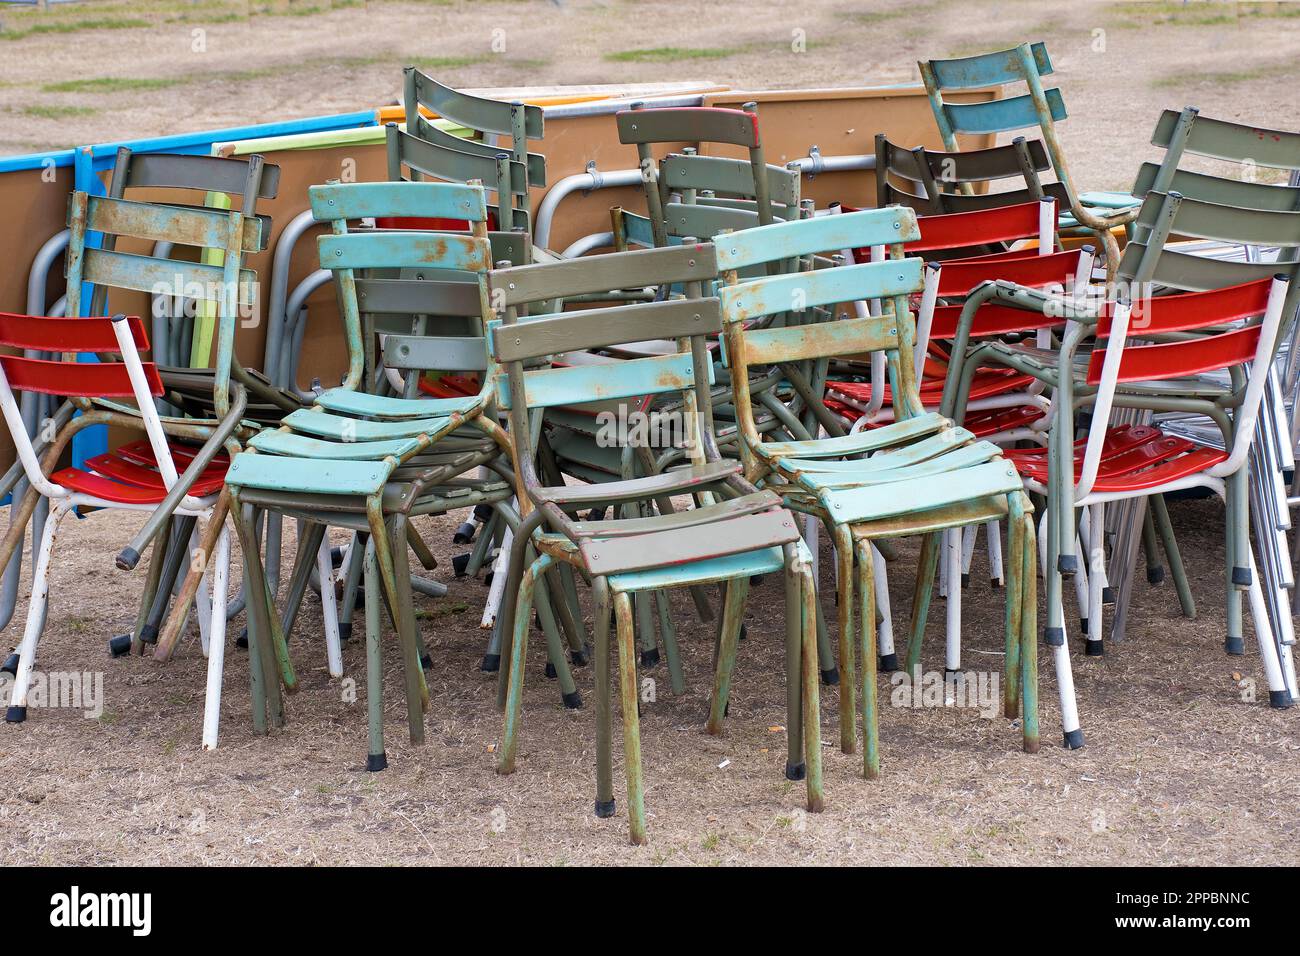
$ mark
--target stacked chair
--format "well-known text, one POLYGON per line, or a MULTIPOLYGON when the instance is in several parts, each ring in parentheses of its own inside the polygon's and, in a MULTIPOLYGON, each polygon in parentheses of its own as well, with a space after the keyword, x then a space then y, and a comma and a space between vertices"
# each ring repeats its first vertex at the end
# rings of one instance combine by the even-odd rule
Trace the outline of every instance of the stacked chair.
POLYGON ((17 494, 0 561, 6 567, 32 525, 37 560, 24 632, 3 668, 16 676, 6 719, 23 721, 49 598, 52 553, 62 519, 79 509, 135 509, 148 518, 117 558, 123 571, 151 556, 135 627, 110 649, 172 656, 193 613, 208 660, 202 747, 217 746, 229 616, 246 609, 253 733, 284 725, 301 667, 289 650, 310 590, 320 589, 323 656, 331 678, 342 679, 354 612, 363 607, 368 771, 385 769, 384 616, 394 630, 408 739, 423 743, 437 644, 424 642, 416 601, 447 590, 411 569, 438 566, 416 519, 472 511, 456 534, 456 575, 494 568, 483 617, 503 730, 493 758, 499 773, 530 777, 520 749, 534 626, 563 708, 595 711, 595 815, 616 815, 614 713, 620 711, 629 838, 648 840, 640 681, 664 660, 674 693, 684 692, 689 661, 675 608, 690 606, 714 641, 705 732, 723 734, 742 653, 747 602, 765 577, 782 586, 786 779, 803 782, 809 812, 825 808, 820 685, 836 685, 839 751, 860 756, 862 777, 880 777, 879 672, 904 669, 919 680, 934 591, 945 598, 944 678, 962 679, 962 590, 983 528, 993 586, 1004 587, 1002 709, 1029 754, 1039 750, 1039 575, 1065 747, 1084 746, 1064 605, 1072 585, 1084 654, 1097 657, 1123 635, 1139 547, 1153 584, 1167 561, 1184 615, 1196 613, 1169 512, 1195 492, 1225 500, 1226 652, 1244 654, 1247 606, 1272 707, 1296 698, 1288 480, 1300 417, 1285 407, 1300 375, 1294 344, 1300 292, 1300 136, 1166 110, 1151 137, 1164 158, 1140 166, 1131 196, 1077 191, 1055 128, 1067 116, 1044 45, 1027 43, 998 53, 919 63, 944 150, 876 137, 876 208, 817 207, 802 195, 800 169, 767 164, 757 110, 636 105, 615 115, 619 142, 637 148, 645 207, 611 209, 613 252, 567 259, 532 244, 532 191, 546 186, 542 109, 461 93, 410 67, 404 73, 405 125, 386 128, 387 182, 310 186, 322 274, 336 289, 349 360, 340 385, 299 392, 282 373, 243 366, 234 345, 240 312, 256 305, 247 257, 265 248, 272 223, 257 207, 279 191, 278 169, 262 160, 119 153, 105 195, 71 194, 66 317, 1 315, 0 402, 19 454, 0 486, 17 494), (909 572, 898 540, 919 538, 906 647, 896 650, 887 569, 909 572), (144 434, 72 468, 61 460, 73 436, 101 424, 144 434), (1289 171, 1294 182, 1276 186, 1194 170, 1196 159, 1289 171), (150 323, 114 307, 121 289, 152 296, 150 323), (22 394, 62 401, 39 436, 22 394), (296 556, 281 588, 281 528, 296 522, 296 556), (230 600, 231 523, 243 556, 242 590, 230 600), (961 136, 1009 133, 1011 142, 963 152, 961 136), (966 92, 1014 85, 1012 96, 972 102, 966 92), (821 584, 818 535, 825 532, 833 565, 821 584), (574 673, 591 663, 593 703, 574 673))

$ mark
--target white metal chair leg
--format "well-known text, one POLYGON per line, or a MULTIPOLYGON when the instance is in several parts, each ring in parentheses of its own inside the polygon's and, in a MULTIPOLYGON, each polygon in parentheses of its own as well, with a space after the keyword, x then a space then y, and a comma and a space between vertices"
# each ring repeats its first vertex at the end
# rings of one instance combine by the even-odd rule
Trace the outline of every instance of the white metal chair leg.
POLYGON ((338 678, 343 677, 343 668, 341 654, 341 642, 338 615, 338 606, 335 598, 333 584, 333 572, 329 537, 326 533, 322 538, 317 554, 317 571, 321 586, 321 598, 327 656, 328 669, 331 677, 338 678))
POLYGON ((980 525, 969 525, 961 530, 961 577, 960 584, 964 587, 969 580, 969 574, 980 525))
POLYGON ((41 536, 33 574, 33 584, 24 634, 18 650, 19 662, 6 716, 8 722, 20 722, 26 718, 27 702, 34 664, 37 643, 45 625, 49 588, 49 571, 52 552, 59 524, 69 509, 59 502, 52 505, 41 536))
MULTIPOLYGON (((1081 622, 1081 628, 1085 634, 1089 633, 1091 628, 1090 601, 1091 594, 1090 579, 1087 569, 1087 559, 1077 561, 1077 568, 1074 579, 1075 596, 1081 622)), ((1076 555, 1085 556, 1089 553, 1083 546, 1081 542, 1089 540, 1081 535, 1076 535, 1075 550, 1076 555)))
POLYGON ((820 523, 813 515, 804 515, 803 537, 811 556, 811 571, 815 582, 820 581, 819 572, 819 545, 820 523))
POLYGON ((209 631, 208 661, 202 736, 202 747, 205 751, 217 748, 226 635, 227 590, 229 567, 229 528, 225 527, 219 535, 215 550, 214 561, 210 566, 212 573, 211 620, 209 631))
POLYGON ((480 625, 481 629, 492 630, 499 613, 508 574, 509 557, 513 535, 512 529, 507 525, 504 530, 498 553, 493 566, 493 576, 480 625))
POLYGON ((1275 707, 1290 706, 1291 697, 1283 671, 1263 595, 1252 547, 1250 551, 1251 584, 1248 591, 1251 614, 1268 685, 1270 704, 1275 707))
POLYGON ((882 658, 894 658, 889 664, 895 668, 897 664, 892 623, 892 617, 888 584, 886 560, 873 543, 873 567, 874 587, 876 594, 876 603, 882 616, 878 634, 878 650, 882 658))
MULTIPOLYGON (((196 593, 193 612, 196 619, 199 632, 202 651, 205 657, 209 654, 210 640, 210 621, 211 611, 209 597, 209 589, 212 585, 213 574, 210 563, 204 570, 199 589, 196 593)), ((192 533, 189 548, 192 561, 198 550, 199 542, 197 523, 195 529, 192 533)))
POLYGON ((1044 513, 1040 519, 1037 536, 1037 540, 1039 552, 1039 573, 1041 577, 1046 578, 1047 572, 1047 533, 1048 509, 1044 507, 1044 513))
POLYGON ((945 668, 949 671, 958 671, 961 667, 961 608, 962 590, 960 586, 960 575, 962 540, 962 529, 952 529, 945 533, 949 588, 948 589, 946 609, 946 641, 945 668))
MULTIPOLYGON (((1054 668, 1058 685, 1065 747, 1077 749, 1085 745, 1077 709, 1077 705, 1067 641, 1059 645, 1051 648, 1054 668)), ((1056 625, 1064 630, 1064 614, 1063 609, 1060 613, 1056 625)))
POLYGON ((1084 511, 1088 518, 1086 527, 1088 583, 1087 604, 1088 625, 1086 635, 1085 653, 1090 656, 1101 656, 1105 651, 1102 639, 1104 570, 1104 518, 1101 510, 1104 505, 1097 503, 1086 507, 1084 511))
POLYGON ((995 520, 986 523, 985 529, 990 570, 990 581, 996 587, 1002 587, 1005 582, 1002 554, 1001 527, 1001 522, 995 520))

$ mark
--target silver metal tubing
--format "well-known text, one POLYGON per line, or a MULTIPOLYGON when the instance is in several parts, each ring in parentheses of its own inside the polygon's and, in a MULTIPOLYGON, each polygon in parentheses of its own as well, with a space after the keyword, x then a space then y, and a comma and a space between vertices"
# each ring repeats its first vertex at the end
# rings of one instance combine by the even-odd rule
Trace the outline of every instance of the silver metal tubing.
POLYGON ((550 235, 556 209, 562 200, 575 192, 587 192, 599 189, 631 186, 641 183, 641 171, 635 168, 602 172, 592 168, 586 172, 568 176, 555 183, 547 192, 537 207, 534 232, 534 243, 541 248, 549 248, 550 235))
POLYGON ((316 223, 309 208, 300 213, 287 223, 277 241, 273 257, 267 319, 268 323, 263 368, 268 376, 279 383, 275 376, 282 363, 280 355, 284 340, 283 326, 288 315, 289 277, 291 258, 297 242, 316 223))
MULTIPOLYGON (((267 365, 267 374, 271 376, 273 383, 279 386, 292 389, 305 401, 312 401, 314 393, 299 389, 296 382, 297 362, 305 330, 305 301, 317 290, 334 279, 331 270, 318 269, 299 283, 288 298, 281 323, 281 335, 288 348, 280 347, 277 355, 278 367, 267 365)), ((268 357, 271 352, 268 344, 268 357)))
POLYGON ((561 257, 567 259, 579 257, 594 249, 613 245, 614 237, 612 231, 587 235, 574 242, 561 253, 561 257))

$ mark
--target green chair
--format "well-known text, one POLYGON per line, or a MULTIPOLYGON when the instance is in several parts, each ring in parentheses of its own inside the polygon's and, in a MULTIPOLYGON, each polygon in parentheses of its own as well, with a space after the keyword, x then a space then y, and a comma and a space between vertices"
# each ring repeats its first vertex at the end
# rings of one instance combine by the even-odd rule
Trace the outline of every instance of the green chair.
POLYGON ((1114 277, 1119 261, 1119 245, 1111 229, 1129 224, 1137 213, 1133 198, 1106 194, 1080 194, 1074 183, 1054 124, 1068 117, 1059 88, 1044 88, 1044 79, 1054 72, 1044 43, 1023 43, 1011 49, 961 58, 921 61, 918 65, 946 151, 959 151, 958 135, 1002 134, 1037 127, 1058 180, 1067 195, 1062 209, 1068 209, 1072 220, 1061 223, 1063 228, 1076 224, 1099 236, 1105 255, 1108 278, 1114 277), (971 89, 1024 84, 1025 93, 983 102, 959 103, 945 99, 945 94, 971 89))
POLYGON ((321 392, 312 408, 290 413, 277 429, 260 432, 232 463, 226 481, 253 593, 265 598, 250 601, 250 652, 256 732, 283 722, 281 686, 292 691, 296 682, 287 651, 287 635, 327 526, 346 528, 367 536, 367 653, 370 733, 369 769, 384 768, 378 616, 373 608, 386 598, 402 648, 409 733, 413 744, 424 741, 423 712, 428 700, 408 569, 408 544, 428 567, 433 559, 410 528, 410 517, 484 504, 502 505, 510 497, 509 470, 492 482, 468 477, 481 466, 496 468, 510 441, 497 423, 483 330, 490 313, 487 283, 491 260, 482 187, 442 183, 382 183, 315 186, 309 191, 314 217, 331 224, 333 233, 319 238, 321 266, 334 270, 349 348, 349 370, 343 386, 321 392), (479 394, 449 399, 397 398, 360 391, 363 373, 359 292, 401 299, 422 314, 446 316, 460 335, 388 336, 384 361, 391 366, 421 369, 431 362, 481 372, 484 384, 479 394), (285 612, 277 616, 258 553, 254 525, 257 509, 298 517, 306 524, 285 612), (472 224, 468 235, 406 231, 349 231, 348 222, 382 215, 461 219, 472 224), (424 277, 370 282, 365 269, 409 270, 424 277), (471 282, 425 282, 450 272, 471 274, 471 282))
POLYGON ((726 326, 725 345, 744 442, 741 450, 747 478, 779 493, 791 509, 813 516, 826 526, 837 550, 839 594, 840 740, 844 753, 856 750, 854 617, 857 613, 862 677, 865 776, 878 775, 875 596, 872 541, 921 533, 924 537, 914 601, 907 669, 915 675, 943 531, 1002 519, 1009 529, 1004 710, 1009 718, 1019 711, 1018 691, 1023 696, 1024 748, 1032 753, 1038 747, 1033 510, 999 449, 922 407, 913 367, 914 327, 907 298, 923 290, 922 259, 908 258, 739 281, 736 270, 791 256, 912 241, 920 237, 914 213, 900 206, 765 226, 717 238, 719 264, 728 280, 720 293, 726 326), (797 365, 802 361, 879 351, 886 355, 895 423, 847 435, 797 365), (831 437, 796 441, 769 441, 754 426, 748 389, 752 367, 779 367, 831 437), (760 329, 746 327, 752 319, 786 309, 811 314, 816 307, 875 298, 890 306, 878 315, 760 329))
MULTIPOLYGON (((498 768, 503 774, 515 770, 529 616, 536 580, 561 561, 592 581, 597 695, 597 816, 613 814, 609 630, 611 607, 616 621, 630 826, 633 843, 646 841, 632 600, 639 593, 662 598, 665 588, 720 583, 726 586, 708 731, 720 734, 749 582, 754 575, 782 573, 786 589, 787 778, 807 780, 807 809, 822 809, 813 577, 795 520, 775 494, 760 491, 740 477, 741 463, 721 458, 713 441, 708 390, 713 370, 705 337, 722 329, 718 297, 705 294, 718 275, 714 246, 699 243, 495 270, 491 286, 506 312, 491 334, 493 355, 504 371, 499 399, 509 407, 520 505, 528 509, 513 545, 503 617, 509 662, 499 690, 506 715, 498 768), (681 426, 702 451, 700 460, 658 474, 598 484, 550 484, 534 463, 534 432, 539 411, 562 404, 681 392, 688 412, 681 426), (567 313, 526 314, 530 303, 608 289, 648 284, 683 288, 683 297, 567 313), (679 342, 674 353, 609 362, 565 364, 566 355, 642 340, 649 333, 679 342), (625 518, 582 520, 582 510, 648 504, 658 511, 625 518), (716 502, 681 511, 672 498, 709 492, 716 502)), ((681 667, 669 645, 669 668, 681 667)))

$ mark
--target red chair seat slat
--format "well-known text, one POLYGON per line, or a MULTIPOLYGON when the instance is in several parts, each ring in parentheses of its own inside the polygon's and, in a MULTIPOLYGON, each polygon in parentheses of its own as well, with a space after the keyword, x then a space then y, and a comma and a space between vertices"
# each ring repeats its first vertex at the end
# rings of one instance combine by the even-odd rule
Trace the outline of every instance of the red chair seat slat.
MULTIPOLYGON (((1261 327, 1256 325, 1193 340, 1137 346, 1126 343, 1121 357, 1118 382, 1156 381, 1231 367, 1252 359, 1255 355, 1261 327)), ((1087 373, 1087 382, 1093 386, 1100 382, 1106 349, 1094 349, 1090 358, 1087 373)))
MULTIPOLYGON (((1094 488, 1098 492, 1120 492, 1145 490, 1203 471, 1228 458, 1226 451, 1200 446, 1182 437, 1165 435, 1151 426, 1120 426, 1108 430, 1094 488)), ((1009 449, 1004 453, 1022 475, 1045 483, 1048 477, 1048 450, 1044 448, 1030 449, 1009 449)), ((1086 440, 1074 443, 1074 470, 1076 478, 1081 473, 1086 440)))
POLYGON ((165 496, 165 491, 161 488, 146 488, 118 483, 110 479, 75 468, 66 468, 51 475, 51 480, 66 488, 107 501, 122 504, 156 504, 161 502, 165 496))

